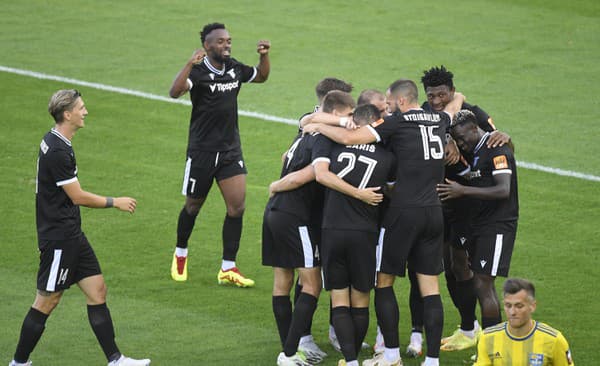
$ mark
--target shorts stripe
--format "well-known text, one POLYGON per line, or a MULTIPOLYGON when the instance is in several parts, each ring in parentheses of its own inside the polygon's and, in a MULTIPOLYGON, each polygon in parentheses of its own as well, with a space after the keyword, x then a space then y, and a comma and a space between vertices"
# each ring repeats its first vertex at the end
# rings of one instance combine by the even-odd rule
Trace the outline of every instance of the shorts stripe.
POLYGON ((186 161, 186 162, 184 174, 183 185, 182 191, 182 195, 187 195, 187 186, 189 181, 191 166, 192 160, 190 156, 186 161))
POLYGON ((304 258, 304 264, 305 268, 310 268, 314 267, 314 257, 311 240, 306 226, 298 227, 300 238, 302 243, 304 258))
POLYGON ((380 234, 378 239, 378 243, 376 249, 376 272, 379 272, 381 268, 383 245, 385 233, 385 228, 381 228, 380 230, 380 234))
POLYGON ((52 292, 55 291, 55 287, 57 279, 58 271, 60 264, 62 254, 62 250, 60 249, 55 249, 54 252, 53 260, 51 266, 50 272, 47 283, 46 287, 46 291, 52 292))
POLYGON ((491 272, 491 276, 496 276, 500 259, 502 253, 503 241, 503 234, 497 234, 496 236, 496 240, 495 244, 493 262, 491 272))

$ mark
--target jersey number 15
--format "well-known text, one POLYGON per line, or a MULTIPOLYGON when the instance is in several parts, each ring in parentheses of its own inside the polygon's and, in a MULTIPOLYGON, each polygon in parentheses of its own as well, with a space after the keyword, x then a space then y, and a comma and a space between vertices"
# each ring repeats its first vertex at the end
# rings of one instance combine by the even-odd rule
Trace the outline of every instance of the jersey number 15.
POLYGON ((434 134, 433 130, 440 127, 438 126, 431 126, 419 125, 423 146, 424 160, 428 160, 432 159, 437 160, 444 158, 444 150, 442 140, 440 137, 434 134))

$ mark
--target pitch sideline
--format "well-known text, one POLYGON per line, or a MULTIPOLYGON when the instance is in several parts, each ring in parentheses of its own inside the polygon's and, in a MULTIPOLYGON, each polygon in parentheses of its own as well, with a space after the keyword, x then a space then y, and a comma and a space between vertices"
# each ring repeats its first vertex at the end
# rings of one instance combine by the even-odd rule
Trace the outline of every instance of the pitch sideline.
MULTIPOLYGON (((90 88, 122 94, 136 96, 141 98, 191 106, 191 101, 180 99, 176 99, 135 90, 75 79, 41 73, 33 71, 14 68, 0 65, 0 71, 45 80, 50 80, 88 87, 90 88)), ((521 161, 517 161, 517 166, 527 169, 535 170, 557 175, 571 177, 591 181, 600 182, 600 176, 588 174, 557 168, 544 166, 539 164, 521 161)), ((297 125, 298 121, 294 119, 285 118, 252 111, 239 110, 238 113, 243 116, 292 125, 297 125)))

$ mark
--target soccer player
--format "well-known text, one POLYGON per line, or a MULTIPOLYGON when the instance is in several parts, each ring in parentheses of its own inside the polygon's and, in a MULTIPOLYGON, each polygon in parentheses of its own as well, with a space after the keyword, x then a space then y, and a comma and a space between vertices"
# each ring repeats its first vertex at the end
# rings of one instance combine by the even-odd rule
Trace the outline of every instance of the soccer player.
POLYGON ((73 89, 56 91, 49 101, 48 110, 55 121, 55 126, 41 140, 37 166, 36 189, 36 218, 40 256, 40 261, 37 278, 37 292, 34 302, 24 320, 15 354, 9 366, 30 366, 29 357, 41 337, 45 327, 46 320, 59 303, 64 291, 76 283, 86 297, 88 318, 93 331, 108 361, 109 366, 135 366, 150 365, 150 359, 136 360, 123 356, 116 345, 112 319, 106 303, 107 288, 96 256, 81 228, 80 206, 92 208, 105 208, 114 207, 122 211, 133 213, 136 207, 136 200, 129 197, 104 197, 83 190, 78 180, 78 169, 71 141, 76 132, 83 127, 88 112, 79 92, 73 89))
MULTIPOLYGON (((351 366, 358 366, 357 357, 368 328, 369 320, 369 296, 375 280, 376 249, 379 227, 379 208, 339 192, 339 178, 357 188, 374 187, 383 187, 388 180, 393 159, 381 144, 367 144, 346 146, 333 143, 329 140, 323 138, 316 144, 317 158, 313 163, 317 181, 327 187, 323 211, 322 238, 321 251, 325 288, 331 291, 332 309, 332 322, 344 359, 340 364, 351 366)), ((364 104, 354 109, 353 120, 360 126, 367 125, 380 119, 381 112, 374 104, 364 104)))
MULTIPOLYGON (((262 255, 264 265, 273 267, 274 275, 273 297, 272 301, 274 314, 283 348, 277 359, 278 365, 305 365, 323 360, 308 355, 312 359, 306 360, 303 354, 297 352, 300 339, 312 317, 316 307, 321 288, 319 245, 316 240, 322 216, 323 188, 315 181, 315 174, 311 163, 314 159, 314 147, 317 137, 312 135, 298 135, 288 150, 283 166, 280 179, 272 183, 269 188, 271 197, 265 210, 263 222, 262 255), (302 283, 301 292, 294 304, 294 311, 289 297, 294 277, 294 270, 297 270, 302 283)), ((350 94, 333 91, 325 97, 322 104, 323 110, 333 113, 337 116, 348 116, 352 111, 354 103, 350 94)), ((364 193, 366 200, 379 200, 381 195, 369 190, 364 190, 356 194, 364 193)))
POLYGON ((366 104, 371 104, 375 106, 379 110, 380 114, 380 118, 383 118, 388 115, 386 99, 385 94, 375 89, 364 89, 360 94, 357 100, 357 105, 360 106, 366 104))
POLYGON ((460 150, 469 155, 470 171, 463 176, 469 181, 466 186, 446 178, 446 183, 439 184, 437 189, 442 202, 462 197, 472 198, 473 211, 470 230, 471 242, 469 246, 469 257, 474 276, 474 284, 482 315, 482 326, 486 328, 501 322, 500 306, 494 284, 496 276, 508 276, 510 261, 516 235, 519 208, 518 199, 517 174, 515 159, 512 150, 508 145, 490 147, 486 144, 490 134, 478 127, 477 118, 472 111, 462 110, 454 117, 450 131, 460 150))
MULTIPOLYGON (((445 113, 427 112, 419 107, 417 85, 411 80, 400 79, 391 84, 386 93, 388 108, 392 115, 368 126, 351 131, 319 123, 305 125, 305 132, 319 132, 339 143, 346 145, 363 144, 387 140, 396 158, 396 181, 389 207, 384 217, 380 237, 381 254, 378 258, 377 285, 375 291, 375 304, 377 316, 385 341, 385 351, 364 362, 364 366, 380 366, 397 365, 401 363, 398 331, 399 311, 392 285, 396 276, 404 276, 407 261, 418 277, 421 293, 424 298, 427 340, 428 346, 425 366, 439 365, 439 351, 443 321, 443 311, 439 289, 438 276, 442 271, 442 255, 443 225, 440 201, 436 193, 436 184, 442 181, 444 172, 445 135, 451 119, 450 115, 459 109, 464 99, 461 93, 456 93, 454 100, 446 106, 445 113)), ((309 117, 311 122, 333 118, 318 112, 309 117)), ((340 123, 346 122, 342 117, 340 123)))
POLYGON ((243 215, 245 207, 246 179, 247 172, 242 155, 238 124, 237 98, 242 83, 249 82, 261 83, 267 80, 270 70, 269 51, 271 42, 264 40, 258 41, 259 64, 254 68, 241 63, 231 57, 231 37, 223 24, 213 23, 205 26, 200 34, 203 48, 195 52, 175 78, 169 93, 171 97, 178 98, 189 91, 192 104, 186 162, 182 193, 186 196, 185 204, 179 215, 177 227, 177 241, 171 268, 171 277, 177 281, 187 281, 188 241, 193 229, 198 214, 206 198, 214 180, 216 180, 226 205, 227 212, 222 229, 223 248, 222 265, 217 277, 219 284, 232 284, 239 287, 254 287, 254 281, 241 274, 235 263, 241 236, 243 215))
MULTIPOLYGON (((470 204, 466 198, 445 202, 443 206, 444 220, 444 263, 446 282, 447 287, 454 304, 461 316, 461 326, 450 336, 442 339, 442 350, 448 351, 459 350, 475 346, 481 330, 475 314, 477 300, 473 283, 473 274, 469 267, 466 247, 468 240, 467 230, 470 204)), ((427 98, 421 107, 426 110, 442 111, 447 104, 453 100, 455 89, 453 82, 453 73, 449 71, 443 65, 425 70, 421 79, 427 98)), ((412 331, 407 351, 407 355, 415 357, 422 353, 423 305, 420 296, 415 274, 409 270, 409 277, 411 281, 410 300, 410 305, 412 324, 412 331)), ((460 109, 468 109, 476 115, 478 124, 482 129, 491 133, 488 145, 493 146, 510 143, 510 137, 505 133, 497 131, 490 115, 477 106, 464 102, 460 109)), ((464 179, 459 175, 468 170, 465 159, 451 149, 445 175, 447 178, 463 183, 464 179)), ((448 147, 456 147, 453 143, 448 147)))
POLYGON ((477 360, 473 366, 516 366, 520 365, 553 366, 574 366, 568 343, 562 333, 546 324, 532 319, 532 313, 536 310, 535 289, 533 284, 529 280, 513 278, 506 280, 503 287, 504 297, 504 310, 508 321, 486 329, 478 344, 477 360))

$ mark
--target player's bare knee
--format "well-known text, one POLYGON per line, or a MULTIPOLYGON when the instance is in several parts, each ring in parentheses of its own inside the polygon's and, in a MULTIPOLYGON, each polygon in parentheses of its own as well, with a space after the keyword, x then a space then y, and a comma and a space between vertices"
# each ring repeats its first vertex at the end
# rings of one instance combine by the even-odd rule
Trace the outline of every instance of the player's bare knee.
POLYGON ((62 292, 57 293, 53 293, 40 290, 38 290, 36 297, 32 306, 35 309, 45 314, 50 314, 56 307, 59 303, 62 296, 62 292))
POLYGON ((245 209, 245 204, 242 203, 241 205, 234 205, 236 206, 228 205, 227 208, 227 216, 235 218, 242 217, 244 213, 245 209))

